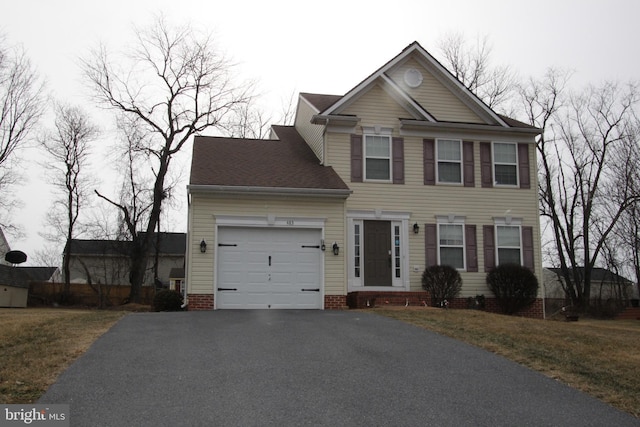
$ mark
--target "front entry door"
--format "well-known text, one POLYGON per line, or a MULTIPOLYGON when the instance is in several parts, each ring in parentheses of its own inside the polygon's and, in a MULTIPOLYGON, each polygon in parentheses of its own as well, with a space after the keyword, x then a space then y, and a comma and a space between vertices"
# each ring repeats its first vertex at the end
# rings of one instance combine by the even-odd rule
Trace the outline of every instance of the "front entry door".
POLYGON ((391 244, 391 223, 388 221, 364 221, 364 286, 392 286, 392 267, 391 244))

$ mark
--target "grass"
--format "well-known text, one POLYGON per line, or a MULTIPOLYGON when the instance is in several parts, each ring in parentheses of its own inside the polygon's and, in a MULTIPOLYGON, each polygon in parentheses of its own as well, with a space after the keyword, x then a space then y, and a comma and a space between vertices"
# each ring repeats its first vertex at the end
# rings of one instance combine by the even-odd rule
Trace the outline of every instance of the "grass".
POLYGON ((640 321, 606 321, 581 318, 579 322, 567 322, 531 319, 487 313, 482 311, 466 310, 375 308, 374 312, 422 327, 485 349, 508 358, 589 394, 640 419, 640 321))
POLYGON ((0 309, 0 384, 0 403, 34 403, 56 379, 61 372, 88 349, 92 343, 127 313, 119 311, 108 311, 65 309, 0 309))

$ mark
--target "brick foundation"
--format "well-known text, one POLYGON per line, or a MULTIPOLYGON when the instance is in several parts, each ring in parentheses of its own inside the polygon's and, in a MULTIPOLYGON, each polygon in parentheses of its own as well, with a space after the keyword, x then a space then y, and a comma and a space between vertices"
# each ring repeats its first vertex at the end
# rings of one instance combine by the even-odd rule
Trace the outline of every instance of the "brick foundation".
POLYGON ((188 311, 214 310, 214 296, 210 294, 188 294, 188 305, 187 307, 188 311))
POLYGON ((324 295, 324 308, 331 310, 339 310, 348 308, 347 303, 347 296, 343 295, 324 295))
MULTIPOLYGON (((359 309, 368 308, 390 306, 403 306, 408 305, 412 307, 421 306, 431 306, 431 300, 429 292, 386 292, 364 291, 362 292, 352 292, 348 294, 346 298, 349 308, 355 308, 359 309)), ((529 307, 514 315, 518 316, 542 319, 544 316, 544 303, 542 299, 536 299, 536 301, 529 307)), ((449 309, 465 309, 476 308, 475 303, 475 299, 461 298, 455 298, 449 301, 449 309)), ((485 303, 484 310, 493 313, 502 313, 495 298, 486 298, 485 303)))
POLYGON ((346 298, 349 308, 365 308, 387 306, 403 306, 407 305, 415 307, 428 305, 430 300, 429 292, 387 292, 365 291, 359 292, 352 292, 348 294, 346 298))

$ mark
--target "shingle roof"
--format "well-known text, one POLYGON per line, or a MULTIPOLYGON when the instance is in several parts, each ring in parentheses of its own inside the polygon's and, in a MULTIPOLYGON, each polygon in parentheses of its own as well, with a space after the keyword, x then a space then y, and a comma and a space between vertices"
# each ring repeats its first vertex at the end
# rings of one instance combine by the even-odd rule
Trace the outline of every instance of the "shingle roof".
POLYGON ((304 98, 310 103, 320 112, 325 110, 340 99, 343 96, 337 95, 314 94, 308 93, 299 93, 304 98))
MULTIPOLYGON (((71 247, 71 253, 75 255, 109 255, 121 256, 129 254, 131 241, 73 239, 70 241, 71 247)), ((161 232, 158 240, 159 254, 168 255, 181 255, 186 253, 186 233, 179 233, 161 232)), ((156 239, 159 235, 155 232, 151 240, 151 248, 150 252, 155 252, 156 239)))
MULTIPOLYGON (((591 273, 591 277, 592 283, 600 282, 605 283, 611 283, 632 284, 632 282, 626 278, 615 273, 607 269, 597 267, 592 269, 591 273)), ((559 276, 563 275, 561 268, 546 268, 559 276)), ((585 274, 584 273, 584 267, 579 267, 578 270, 581 275, 585 274)))
POLYGON ((34 281, 42 282, 50 280, 59 268, 55 267, 33 267, 29 266, 27 267, 16 267, 20 270, 24 272, 34 281))
POLYGON ((0 285, 10 286, 24 288, 28 288, 31 280, 29 276, 24 270, 14 267, 4 265, 0 265, 0 285))
POLYGON ((272 126, 279 139, 272 140, 246 139, 198 136, 194 138, 190 185, 286 188, 298 189, 325 189, 348 190, 348 186, 344 182, 332 168, 321 165, 318 159, 293 126, 272 126))

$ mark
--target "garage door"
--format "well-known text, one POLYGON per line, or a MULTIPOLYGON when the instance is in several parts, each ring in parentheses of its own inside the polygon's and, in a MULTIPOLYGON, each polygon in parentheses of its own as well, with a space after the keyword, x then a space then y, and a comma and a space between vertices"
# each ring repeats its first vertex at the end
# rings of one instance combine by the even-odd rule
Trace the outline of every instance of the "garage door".
POLYGON ((216 301, 216 307, 222 309, 322 309, 321 268, 323 255, 320 247, 322 230, 310 229, 246 228, 222 227, 218 229, 216 301))

